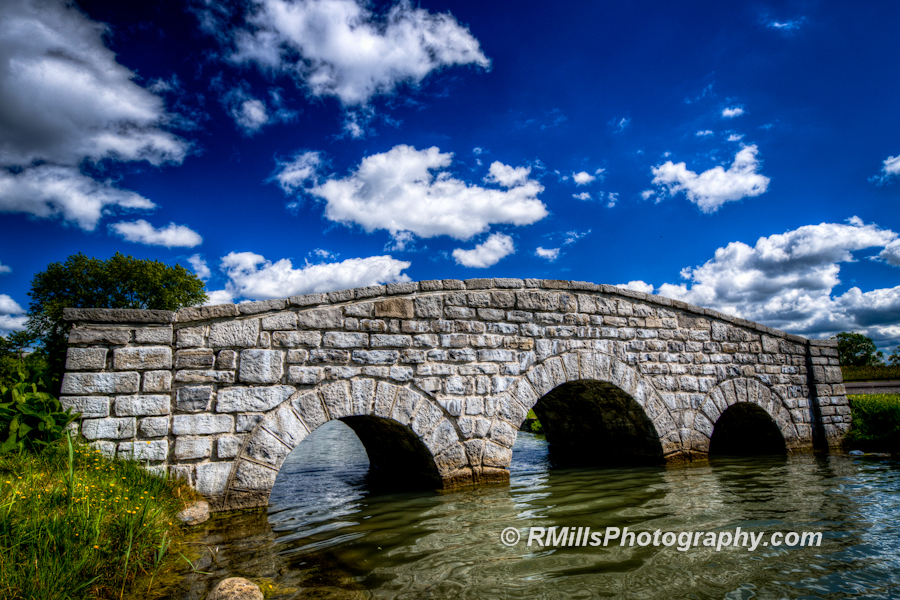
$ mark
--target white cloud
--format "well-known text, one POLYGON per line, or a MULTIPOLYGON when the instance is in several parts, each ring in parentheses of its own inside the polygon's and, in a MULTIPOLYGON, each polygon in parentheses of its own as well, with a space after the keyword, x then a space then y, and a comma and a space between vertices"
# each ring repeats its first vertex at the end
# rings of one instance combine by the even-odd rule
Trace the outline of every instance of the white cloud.
POLYGON ((116 62, 115 54, 103 45, 107 27, 91 21, 71 3, 55 0, 37 2, 11 0, 0 3, 0 106, 4 107, 0 124, 0 168, 0 203, 0 211, 26 212, 39 217, 60 216, 86 229, 93 229, 104 210, 116 206, 127 208, 152 208, 154 204, 136 194, 116 189, 111 183, 94 181, 80 172, 79 167, 85 160, 97 163, 102 160, 147 161, 154 165, 184 160, 190 145, 163 129, 176 118, 166 111, 162 98, 133 82, 134 73, 116 62))
POLYGON ((458 265, 474 268, 484 268, 492 266, 505 257, 516 252, 513 240, 510 236, 500 233, 493 233, 483 243, 479 244, 472 250, 456 249, 451 253, 458 265))
POLYGON ((737 142, 743 139, 744 135, 742 134, 730 134, 727 139, 727 141, 732 142, 737 142))
POLYGON ((296 154, 292 160, 284 162, 279 161, 277 170, 271 178, 281 186, 285 193, 292 194, 302 189, 307 182, 315 182, 317 178, 317 171, 323 163, 320 153, 311 151, 296 154))
POLYGON ((592 230, 589 230, 581 232, 577 231, 570 231, 566 232, 564 242, 563 240, 563 245, 568 245, 576 242, 580 239, 590 234, 592 230))
POLYGON ((153 202, 133 192, 114 187, 111 182, 100 182, 84 175, 75 167, 47 165, 42 165, 26 169, 16 175, 0 168, 0 212, 22 212, 45 218, 60 216, 86 230, 94 230, 102 216, 112 207, 131 209, 152 209, 156 206, 153 202))
POLYGON ((250 135, 258 131, 265 125, 270 122, 270 118, 266 106, 261 100, 254 98, 244 98, 237 101, 231 108, 230 113, 238 126, 245 135, 250 135))
POLYGON ((893 231, 866 224, 854 217, 845 224, 824 223, 805 226, 785 233, 759 238, 753 247, 738 241, 716 250, 714 257, 701 266, 682 269, 681 276, 688 282, 677 284, 664 283, 657 291, 660 295, 711 308, 799 334, 830 334, 841 331, 860 331, 883 338, 890 327, 900 326, 900 286, 863 292, 855 286, 840 296, 833 296, 832 291, 839 284, 840 263, 854 261, 853 252, 869 248, 890 247, 899 237, 893 231))
POLYGON ((194 254, 187 259, 198 278, 205 280, 211 276, 211 271, 203 257, 199 254, 194 254))
POLYGON ((626 117, 621 118, 615 118, 611 120, 608 124, 613 128, 615 132, 620 132, 627 128, 630 123, 631 119, 626 117))
MULTIPOLYGON (((651 189, 650 190, 646 190, 642 191, 640 195, 643 200, 648 200, 656 196, 656 191, 651 189)), ((659 197, 656 202, 658 203, 661 199, 659 197)))
POLYGON ((744 113, 744 109, 740 107, 727 107, 722 110, 721 115, 724 118, 733 118, 741 115, 744 113))
POLYGON ((582 193, 572 195, 574 199, 575 198, 584 201, 589 201, 592 199, 590 193, 586 192, 580 192, 582 193))
MULTIPOLYGON (((257 300, 288 297, 292 295, 339 290, 387 283, 411 281, 402 271, 410 266, 410 262, 396 260, 389 256, 378 256, 350 259, 337 263, 311 264, 307 263, 300 268, 294 269, 290 259, 282 259, 273 263, 262 256, 251 252, 233 252, 221 258, 221 269, 229 279, 225 290, 234 298, 257 300)), ((217 299, 225 298, 224 294, 218 294, 217 299)))
MULTIPOLYGON (((419 151, 410 146, 398 145, 389 151, 365 157, 355 172, 342 178, 334 176, 307 189, 309 193, 325 202, 325 215, 329 220, 349 225, 356 224, 368 232, 380 229, 388 230, 396 241, 403 231, 425 238, 446 235, 462 241, 487 231, 492 224, 530 225, 549 215, 546 207, 536 196, 545 189, 538 181, 528 178, 531 169, 524 167, 514 168, 495 161, 491 166, 486 181, 495 182, 506 189, 487 188, 469 184, 453 177, 447 169, 452 163, 452 153, 443 153, 436 147, 419 151)), ((310 168, 289 180, 288 189, 297 189, 310 168)), ((283 170, 273 177, 281 183, 283 170)))
POLYGON ((635 281, 630 281, 626 284, 618 284, 617 288, 618 287, 625 288, 630 290, 644 293, 649 294, 653 294, 654 286, 650 284, 644 282, 640 280, 633 280, 635 281))
POLYGON ((665 188, 671 197, 684 190, 688 199, 699 207, 703 213, 714 213, 726 202, 739 200, 746 197, 758 196, 766 191, 770 180, 757 172, 759 165, 757 158, 758 149, 756 145, 742 147, 735 156, 734 161, 727 171, 721 166, 717 166, 700 174, 688 170, 684 162, 676 164, 670 161, 651 169, 654 176, 652 183, 665 188))
POLYGON ((697 131, 695 135, 698 137, 703 137, 712 135, 715 133, 711 130, 706 129, 708 130, 697 131))
POLYGON ((766 23, 767 27, 783 31, 792 31, 800 28, 805 20, 805 16, 801 18, 781 22, 773 20, 766 23))
POLYGON ((900 155, 896 156, 891 156, 883 161, 882 173, 884 178, 895 175, 900 175, 900 155))
POLYGON ((27 317, 23 308, 7 294, 0 294, 0 334, 24 330, 27 317))
POLYGON ((484 150, 480 147, 476 147, 471 151, 476 155, 480 155, 482 154, 484 150))
POLYGON ((0 274, 9 273, 11 272, 11 268, 8 266, 1 263, 0 264, 0 274))
POLYGON ((607 195, 608 199, 607 208, 613 208, 617 204, 618 200, 619 193, 615 192, 609 192, 607 195))
POLYGON ((170 248, 175 247, 193 247, 202 243, 202 237, 188 227, 171 223, 167 226, 159 229, 155 228, 147 221, 142 219, 132 222, 122 222, 111 224, 109 228, 127 241, 149 245, 162 246, 170 248))
POLYGON ((232 293, 227 290, 214 290, 212 291, 207 291, 208 300, 203 304, 206 306, 212 306, 222 304, 234 303, 234 297, 232 293))
POLYGON ((900 267, 900 240, 895 240, 888 244, 879 254, 877 258, 891 265, 900 267))
POLYGON ((543 258, 551 262, 555 261, 558 257, 560 253, 560 248, 546 249, 542 247, 538 247, 535 252, 536 256, 543 258))
POLYGON ((585 185, 590 183, 594 181, 596 177, 584 171, 577 173, 573 173, 572 177, 576 185, 585 185))
MULTIPOLYGON (((351 0, 252 0, 246 19, 246 27, 229 33, 234 50, 228 58, 237 64, 256 63, 263 71, 289 73, 314 97, 335 96, 347 107, 366 105, 373 96, 392 93, 401 84, 418 84, 433 71, 455 65, 475 64, 487 70, 491 63, 482 52, 477 40, 449 14, 432 14, 405 1, 395 4, 384 16, 375 15, 367 5, 351 0)), ((206 13, 207 28, 222 26, 209 21, 214 13, 206 13)))

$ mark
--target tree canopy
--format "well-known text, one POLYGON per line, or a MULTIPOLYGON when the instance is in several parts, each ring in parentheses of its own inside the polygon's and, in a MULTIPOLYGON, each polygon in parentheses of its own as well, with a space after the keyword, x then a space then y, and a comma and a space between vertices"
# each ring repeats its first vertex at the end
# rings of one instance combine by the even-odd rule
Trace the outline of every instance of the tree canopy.
POLYGON ((29 333, 39 341, 47 355, 51 373, 58 379, 63 372, 69 324, 63 320, 63 308, 119 308, 173 310, 200 304, 207 300, 204 282, 193 273, 178 265, 170 266, 158 261, 139 259, 117 253, 108 260, 88 258, 82 252, 68 257, 64 263, 52 263, 33 278, 30 293, 29 317, 26 326, 29 333))
POLYGON ((876 346, 872 339, 860 333, 854 333, 842 332, 832 338, 838 340, 838 352, 840 361, 843 366, 872 366, 882 364, 883 353, 877 350, 876 346))

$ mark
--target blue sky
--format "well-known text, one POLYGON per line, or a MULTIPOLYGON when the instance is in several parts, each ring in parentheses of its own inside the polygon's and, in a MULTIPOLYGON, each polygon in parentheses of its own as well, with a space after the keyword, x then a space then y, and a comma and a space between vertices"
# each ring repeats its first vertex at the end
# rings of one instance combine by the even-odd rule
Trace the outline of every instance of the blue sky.
POLYGON ((0 13, 0 331, 21 328, 33 274, 76 252, 107 259, 116 251, 192 268, 206 280, 214 302, 252 300, 406 280, 484 277, 560 278, 628 286, 724 311, 809 337, 860 330, 885 349, 900 344, 900 222, 896 208, 900 191, 900 82, 892 70, 900 4, 656 2, 488 3, 438 1, 360 4, 354 0, 261 0, 134 3, 7 0, 0 13))

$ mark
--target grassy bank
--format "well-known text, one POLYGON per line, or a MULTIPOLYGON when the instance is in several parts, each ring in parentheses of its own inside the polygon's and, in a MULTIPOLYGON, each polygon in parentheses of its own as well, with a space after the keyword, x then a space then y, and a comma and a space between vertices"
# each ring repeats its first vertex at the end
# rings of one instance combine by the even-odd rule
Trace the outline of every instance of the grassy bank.
POLYGON ((851 429, 847 439, 847 444, 853 449, 882 452, 900 453, 900 394, 873 394, 869 395, 849 395, 853 416, 851 429))
POLYGON ((137 575, 152 573, 164 564, 169 546, 181 527, 174 516, 197 494, 181 481, 170 481, 152 474, 131 461, 109 460, 82 443, 70 446, 65 439, 38 453, 13 453, 0 456, 0 599, 43 599, 119 598, 126 594, 137 575))
POLYGON ((877 365, 879 366, 841 366, 843 378, 845 382, 858 381, 883 381, 900 380, 900 366, 877 365))

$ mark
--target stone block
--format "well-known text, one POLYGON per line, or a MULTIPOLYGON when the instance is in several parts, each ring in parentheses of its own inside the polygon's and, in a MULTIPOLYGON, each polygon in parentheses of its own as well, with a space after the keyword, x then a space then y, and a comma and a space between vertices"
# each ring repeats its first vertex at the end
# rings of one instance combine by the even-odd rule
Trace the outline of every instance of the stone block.
POLYGON ((290 405, 286 403, 268 416, 263 424, 264 428, 277 437, 291 449, 298 445, 306 436, 308 432, 307 428, 290 405))
POLYGON ((346 381, 341 381, 320 387, 321 397, 329 415, 333 419, 340 419, 351 415, 349 383, 346 381))
POLYGON ((131 330, 122 328, 74 327, 70 332, 68 338, 68 344, 97 344, 120 345, 128 344, 131 340, 131 330))
POLYGON ((284 443, 271 433, 263 429, 259 429, 252 437, 244 450, 242 455, 256 462, 270 465, 273 469, 278 469, 290 450, 284 443))
POLYGON ((65 367, 67 371, 87 370, 100 371, 104 370, 106 363, 107 348, 79 348, 69 347, 67 353, 65 367))
POLYGON ((379 318, 385 317, 403 319, 412 319, 415 315, 413 299, 408 298, 392 298, 376 302, 374 306, 375 316, 379 318))
POLYGON ((442 300, 440 296, 427 296, 414 299, 414 313, 417 318, 441 318, 442 314, 442 300))
POLYGON ((148 347, 134 347, 118 348, 113 351, 113 368, 118 371, 139 370, 156 370, 172 368, 172 348, 167 346, 150 346, 148 347))
POLYGON ((167 440, 153 440, 146 441, 122 442, 118 444, 117 453, 117 457, 121 459, 143 461, 164 461, 168 459, 169 444, 167 440))
POLYGON ((315 385, 321 382, 324 378, 324 370, 320 367, 308 367, 290 366, 288 369, 288 382, 300 385, 315 385))
POLYGON ((176 314, 176 322, 185 322, 208 319, 234 317, 240 314, 237 305, 229 303, 217 305, 194 307, 187 307, 178 310, 176 314))
POLYGON ((258 314, 264 312, 279 310, 283 310, 287 305, 287 301, 284 299, 272 299, 268 300, 248 302, 242 302, 236 306, 241 314, 258 314))
POLYGON ((216 442, 216 456, 221 459, 235 458, 243 445, 243 436, 235 435, 221 435, 216 442))
POLYGON ((306 329, 337 329, 342 327, 342 317, 340 308, 322 308, 297 313, 298 327, 306 329))
POLYGON ((115 400, 115 409, 116 415, 120 417, 129 416, 139 416, 162 415, 169 414, 170 410, 170 397, 167 393, 157 395, 147 395, 117 396, 115 400))
POLYGON ((173 325, 165 325, 163 326, 152 326, 136 328, 134 332, 135 338, 135 342, 140 343, 171 345, 173 336, 173 325))
POLYGON ((263 419, 264 415, 260 414, 238 414, 236 417, 236 422, 235 431, 239 433, 247 432, 253 430, 259 422, 263 419))
POLYGON ((213 323, 210 327, 209 338, 209 345, 214 348, 233 347, 243 347, 243 348, 255 346, 259 338, 260 326, 259 318, 237 321, 229 321, 213 323))
POLYGON ((235 475, 232 483, 232 487, 240 490, 257 491, 268 491, 272 489, 277 475, 277 470, 246 461, 241 461, 236 468, 235 475))
POLYGON ((208 437, 186 437, 180 436, 175 439, 174 456, 175 460, 188 460, 208 458, 211 454, 212 444, 212 438, 208 437))
POLYGON ((345 363, 349 362, 351 354, 346 350, 328 349, 316 349, 310 351, 309 360, 310 363, 345 363))
POLYGON ((74 412, 80 413, 80 418, 97 418, 108 417, 110 414, 110 397, 106 396, 61 396, 59 400, 64 411, 70 409, 74 412))
POLYGON ((166 436, 168 434, 169 426, 169 417, 165 416, 159 417, 149 417, 141 419, 138 425, 138 431, 141 437, 149 437, 149 438, 166 436))
POLYGON ((279 350, 269 350, 252 349, 240 351, 240 367, 239 376, 241 381, 253 383, 274 383, 279 382, 283 374, 283 365, 284 353, 279 350))
POLYGON ((399 352, 395 350, 376 350, 370 351, 358 350, 354 350, 352 354, 352 362, 369 365, 374 365, 395 364, 399 358, 399 352))
POLYGON ((87 440, 104 439, 124 439, 133 438, 135 434, 135 418, 115 418, 93 419, 83 420, 81 428, 82 434, 87 440))
POLYGON ((213 394, 213 388, 210 386, 188 386, 177 389, 176 398, 176 411, 192 413, 205 412, 209 409, 209 404, 213 394))
POLYGON ((442 475, 448 475, 467 464, 467 458, 463 445, 456 443, 441 454, 435 457, 435 464, 442 475))
POLYGON ((187 327, 176 330, 176 344, 177 348, 183 348, 200 347, 204 345, 205 326, 199 326, 195 327, 187 327))
POLYGON ((208 498, 219 497, 224 495, 227 482, 233 467, 233 462, 214 462, 196 465, 196 488, 199 493, 208 498))
POLYGON ((214 367, 215 357, 212 349, 191 349, 189 350, 178 350, 175 354, 175 369, 205 369, 214 367))
POLYGON ((134 393, 138 391, 140 376, 137 372, 123 372, 121 373, 64 373, 61 389, 61 394, 70 395, 86 395, 120 393, 134 393))
POLYGON ((308 347, 317 347, 321 345, 322 337, 322 333, 311 331, 275 331, 272 336, 272 342, 274 346, 287 348, 308 347))
POLYGON ((176 372, 175 379, 177 382, 188 383, 209 383, 213 382, 230 384, 234 382, 234 371, 196 370, 180 370, 176 372))
POLYGON ((482 458, 482 464, 486 466, 493 467, 508 468, 512 457, 512 452, 510 448, 501 446, 490 441, 485 441, 484 444, 482 458))
POLYGON ((291 405, 303 421, 309 431, 312 431, 329 420, 325 412, 323 405, 317 393, 311 391, 297 395, 291 399, 291 405))
POLYGON ((232 415, 214 414, 199 414, 195 415, 177 415, 173 416, 172 433, 176 435, 208 435, 220 433, 228 433, 232 432, 234 421, 232 415))
POLYGON ((261 321, 262 330, 291 330, 296 329, 297 323, 297 313, 293 312, 287 312, 263 317, 261 321))
POLYGON ((167 392, 171 390, 172 382, 172 375, 170 371, 147 371, 143 373, 143 382, 141 391, 146 392, 167 392))
POLYGON ((216 412, 220 413, 239 412, 265 412, 277 406, 289 398, 296 390, 293 386, 277 385, 275 386, 249 387, 232 387, 221 389, 217 392, 216 412))
POLYGON ((347 332, 329 332, 324 335, 323 340, 323 346, 331 348, 361 348, 368 346, 369 335, 365 333, 347 332))
POLYGON ((412 337, 408 335, 376 334, 372 334, 370 345, 374 348, 392 347, 399 348, 407 348, 412 346, 412 337))

